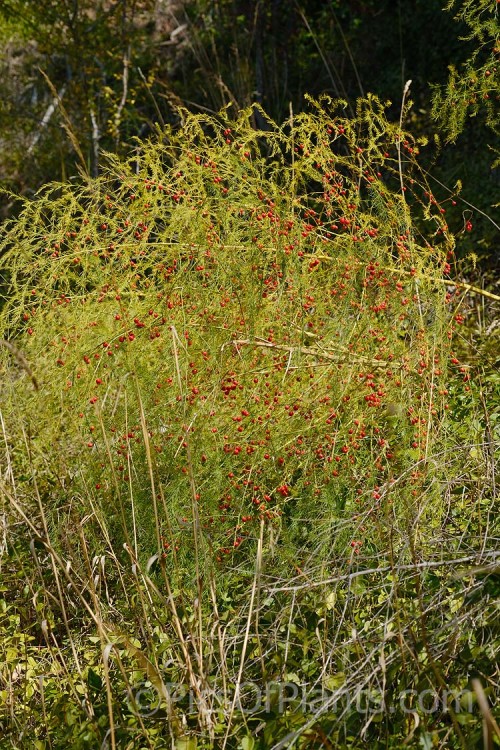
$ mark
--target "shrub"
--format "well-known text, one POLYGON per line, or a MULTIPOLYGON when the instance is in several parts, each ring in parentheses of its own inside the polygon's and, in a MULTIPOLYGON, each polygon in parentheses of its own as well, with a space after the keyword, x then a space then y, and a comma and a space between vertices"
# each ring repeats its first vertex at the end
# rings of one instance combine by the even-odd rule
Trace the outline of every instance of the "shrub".
MULTIPOLYGON (((22 557, 30 539, 38 568, 37 589, 44 602, 36 615, 39 640, 69 639, 75 665, 92 629, 101 652, 76 671, 86 699, 99 682, 109 701, 88 713, 80 733, 114 731, 113 708, 141 738, 146 730, 115 697, 117 689, 128 692, 139 675, 163 694, 158 663, 168 653, 195 692, 209 685, 218 647, 222 661, 215 672, 238 684, 251 640, 254 674, 266 675, 258 631, 248 641, 263 574, 269 583, 296 575, 314 579, 348 570, 346 581, 361 560, 385 572, 403 570, 401 586, 389 595, 391 618, 404 633, 419 611, 424 629, 422 584, 404 573, 434 551, 448 513, 442 491, 453 486, 456 456, 447 415, 450 368, 461 366, 451 352, 453 327, 461 323, 455 283, 449 280, 454 246, 444 215, 418 170, 419 143, 386 119, 382 104, 374 97, 359 101, 355 119, 346 118, 343 103, 311 101, 310 110, 280 126, 268 120, 265 132, 251 127, 252 109, 232 120, 225 111, 215 118, 184 114, 183 130, 161 132, 126 163, 110 157, 102 176, 76 187, 53 185, 42 192, 4 232, 1 247, 5 290, 2 311, 3 419, 7 473, 4 480, 10 544, 22 557), (224 655, 221 622, 226 617, 231 646, 224 655), (111 649, 119 667, 109 670, 111 649), (67 610, 78 613, 74 627, 67 610)), ((268 598, 278 653, 291 636, 282 614, 292 619, 285 589, 268 598)), ((314 633, 319 613, 338 608, 324 590, 300 611, 314 633)), ((215 725, 203 707, 198 716, 202 728, 230 733, 233 710, 215 725)), ((317 676, 317 658, 297 663, 297 672, 317 676)), ((371 600, 355 626, 376 617, 379 605, 371 600)), ((464 368, 452 382, 468 390, 469 372, 464 368)), ((167 699, 170 732, 182 734, 167 699)), ((394 651, 394 682, 401 685, 397 664, 401 641, 394 651)), ((378 673, 368 660, 368 682, 378 673)), ((384 602, 386 581, 376 582, 384 602)), ((351 627, 344 607, 341 627, 351 627)), ((443 582, 438 595, 451 597, 443 582)), ((431 656, 433 675, 442 675, 431 656)))

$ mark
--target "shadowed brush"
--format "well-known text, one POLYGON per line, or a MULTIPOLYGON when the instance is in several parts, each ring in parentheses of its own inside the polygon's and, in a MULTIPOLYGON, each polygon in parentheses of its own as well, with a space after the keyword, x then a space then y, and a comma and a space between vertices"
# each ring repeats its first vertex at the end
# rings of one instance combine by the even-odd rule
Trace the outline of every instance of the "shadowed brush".
POLYGON ((0 339, 0 345, 5 347, 14 357, 18 363, 25 371, 31 379, 33 386, 35 390, 39 390, 38 382, 28 362, 20 350, 11 343, 4 339, 0 339))

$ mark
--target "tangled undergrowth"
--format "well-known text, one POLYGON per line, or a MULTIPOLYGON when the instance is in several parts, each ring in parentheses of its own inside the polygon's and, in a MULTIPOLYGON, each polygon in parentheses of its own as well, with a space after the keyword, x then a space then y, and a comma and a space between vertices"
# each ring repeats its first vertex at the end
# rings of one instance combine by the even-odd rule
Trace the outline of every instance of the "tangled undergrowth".
POLYGON ((373 97, 360 101, 355 119, 346 117, 342 103, 311 102, 310 112, 257 132, 249 110, 232 120, 223 112, 216 118, 185 114, 181 132, 163 131, 125 163, 110 157, 104 175, 79 186, 53 185, 27 205, 2 236, 2 394, 4 539, 3 558, 6 664, 0 684, 7 717, 2 722, 13 747, 94 747, 355 747, 372 746, 471 747, 482 738, 481 720, 470 706, 472 663, 488 695, 497 679, 495 627, 495 450, 498 439, 496 418, 454 351, 454 335, 463 323, 463 288, 453 277, 454 234, 446 224, 446 206, 435 198, 418 170, 419 143, 385 118, 383 105, 373 97), (430 711, 417 701, 429 691, 455 690, 454 706, 430 711), (263 693, 271 683, 275 692, 249 712, 237 691, 244 681, 263 693), (297 694, 274 699, 282 684, 297 686, 297 694), (374 710, 361 711, 354 696, 363 693, 374 710), (339 709, 339 695, 352 699, 339 709))

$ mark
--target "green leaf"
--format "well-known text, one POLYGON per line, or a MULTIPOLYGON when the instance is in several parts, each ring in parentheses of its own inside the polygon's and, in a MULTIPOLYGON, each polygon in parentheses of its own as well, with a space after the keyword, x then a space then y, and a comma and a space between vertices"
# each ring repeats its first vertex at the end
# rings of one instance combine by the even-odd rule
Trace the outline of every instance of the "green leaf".
POLYGON ((192 737, 187 736, 185 737, 181 737, 176 739, 175 750, 196 750, 197 746, 197 737, 192 737))
POLYGON ((326 677, 323 682, 324 686, 327 690, 334 691, 338 689, 344 685, 346 680, 346 676, 344 672, 340 672, 333 674, 326 677))
POLYGON ((102 680, 100 676, 91 668, 88 669, 87 679, 88 685, 92 688, 96 690, 101 690, 103 686, 102 680))

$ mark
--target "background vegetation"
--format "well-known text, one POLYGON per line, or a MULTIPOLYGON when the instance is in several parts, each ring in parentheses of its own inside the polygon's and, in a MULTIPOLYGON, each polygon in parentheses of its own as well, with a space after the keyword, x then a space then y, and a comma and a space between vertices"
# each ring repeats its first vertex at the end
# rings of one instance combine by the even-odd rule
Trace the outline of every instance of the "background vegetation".
POLYGON ((74 748, 495 747, 500 741, 495 714, 498 691, 498 497, 496 472, 500 425, 494 205, 498 124, 496 3, 486 1, 453 5, 457 22, 437 5, 355 3, 112 2, 10 2, 0 3, 5 91, 0 152, 4 178, 0 326, 2 473, 0 724, 5 747, 74 748))

